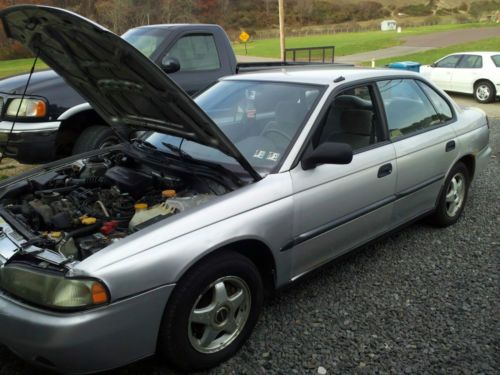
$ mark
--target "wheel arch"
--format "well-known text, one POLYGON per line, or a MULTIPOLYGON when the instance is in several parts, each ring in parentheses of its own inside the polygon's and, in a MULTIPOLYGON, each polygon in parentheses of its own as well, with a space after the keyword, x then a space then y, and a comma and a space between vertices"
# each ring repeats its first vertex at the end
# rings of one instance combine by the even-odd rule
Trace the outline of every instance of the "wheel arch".
POLYGON ((458 159, 454 165, 459 162, 461 162, 467 167, 469 174, 470 180, 472 181, 474 177, 475 169, 475 159, 473 155, 469 154, 467 154, 458 159))
POLYGON ((487 78, 477 78, 473 83, 472 90, 473 88, 473 94, 477 85, 481 82, 487 82, 491 84, 495 91, 494 94, 495 97, 496 93, 496 87, 494 83, 493 83, 491 79, 487 78))
POLYGON ((94 125, 106 125, 106 122, 98 114, 94 109, 89 106, 79 106, 71 109, 64 113, 60 118, 61 122, 56 141, 56 154, 60 157, 72 155, 71 154, 73 147, 79 135, 86 129, 94 125))
POLYGON ((234 252, 244 256, 250 260, 257 268, 262 278, 265 292, 276 290, 276 261, 272 252, 272 251, 264 242, 257 239, 249 238, 247 239, 239 239, 214 248, 213 250, 199 258, 184 270, 178 282, 186 276, 193 267, 213 256, 225 252, 234 252))

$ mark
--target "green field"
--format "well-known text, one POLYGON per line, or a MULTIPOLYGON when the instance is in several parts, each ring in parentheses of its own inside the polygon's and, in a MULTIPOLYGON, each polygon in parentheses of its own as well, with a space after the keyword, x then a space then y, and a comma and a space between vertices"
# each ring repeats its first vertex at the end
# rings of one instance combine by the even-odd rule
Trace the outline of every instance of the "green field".
MULTIPOLYGON (((486 26, 496 26, 492 23, 469 23, 467 24, 450 24, 418 27, 403 29, 402 33, 376 31, 349 33, 339 33, 331 35, 323 35, 303 37, 291 37, 286 39, 286 47, 291 48, 311 47, 322 46, 335 45, 335 56, 341 56, 370 51, 399 45, 403 43, 404 37, 458 29, 483 27, 486 26)), ((248 55, 252 56, 276 58, 280 58, 279 43, 279 39, 267 39, 254 41, 247 44, 248 55)), ((234 43, 233 47, 237 55, 245 55, 245 46, 241 43, 234 43)))
MULTIPOLYGON (((376 65, 380 67, 395 61, 414 61, 423 64, 430 64, 442 57, 448 54, 466 51, 500 51, 500 37, 496 37, 492 38, 489 38, 476 41, 453 45, 448 47, 434 49, 423 52, 406 55, 384 59, 378 60, 376 61, 376 65)), ((368 66, 372 63, 364 61, 363 65, 368 66)))
MULTIPOLYGON (((10 60, 4 61, 0 61, 0 78, 9 76, 21 73, 29 72, 32 66, 33 62, 33 58, 29 58, 27 59, 10 60)), ((48 68, 42 61, 38 60, 36 67, 37 70, 48 68)))

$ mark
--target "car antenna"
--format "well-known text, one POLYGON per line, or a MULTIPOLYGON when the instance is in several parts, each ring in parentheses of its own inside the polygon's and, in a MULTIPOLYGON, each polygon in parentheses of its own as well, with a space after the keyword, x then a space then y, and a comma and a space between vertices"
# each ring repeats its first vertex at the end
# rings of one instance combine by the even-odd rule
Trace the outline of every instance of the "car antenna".
POLYGON ((0 164, 2 163, 3 159, 8 147, 12 132, 13 132, 14 128, 15 125, 18 119, 19 113, 25 97, 32 76, 39 56, 39 49, 37 49, 37 52, 26 83, 21 99, 20 103, 10 129, 9 133, 8 133, 5 145, 0 155, 0 164))

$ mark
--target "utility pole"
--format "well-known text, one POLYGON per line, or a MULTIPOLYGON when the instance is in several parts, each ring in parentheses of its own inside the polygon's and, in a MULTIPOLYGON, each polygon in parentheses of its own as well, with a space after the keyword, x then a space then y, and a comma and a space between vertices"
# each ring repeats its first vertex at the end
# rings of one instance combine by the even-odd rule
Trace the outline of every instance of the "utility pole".
POLYGON ((284 0, 278 0, 279 12, 279 21, 280 39, 280 43, 281 61, 285 61, 285 17, 284 4, 284 0))

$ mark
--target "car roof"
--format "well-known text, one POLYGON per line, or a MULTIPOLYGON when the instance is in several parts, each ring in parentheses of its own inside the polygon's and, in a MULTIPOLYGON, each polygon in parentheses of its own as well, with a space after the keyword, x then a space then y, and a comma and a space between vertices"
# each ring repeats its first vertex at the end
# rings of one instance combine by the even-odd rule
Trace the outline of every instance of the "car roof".
POLYGON ((500 51, 469 51, 465 52, 459 52, 453 53, 447 56, 454 55, 476 55, 491 56, 500 54, 500 51))
POLYGON ((319 67, 315 68, 299 67, 289 67, 242 74, 226 77, 222 80, 241 80, 264 81, 271 81, 308 84, 323 85, 334 85, 358 80, 397 76, 420 77, 420 75, 409 71, 390 69, 344 68, 326 68, 319 67), (345 79, 340 79, 342 77, 345 79))

